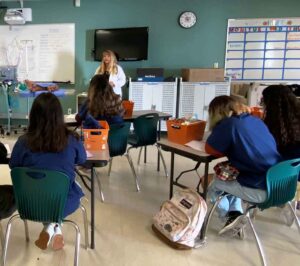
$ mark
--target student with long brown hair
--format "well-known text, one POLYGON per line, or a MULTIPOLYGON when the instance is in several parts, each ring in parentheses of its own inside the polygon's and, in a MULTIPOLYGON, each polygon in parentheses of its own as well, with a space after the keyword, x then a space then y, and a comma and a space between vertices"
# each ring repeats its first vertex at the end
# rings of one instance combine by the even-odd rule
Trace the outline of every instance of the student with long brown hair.
POLYGON ((274 137, 279 151, 285 160, 292 159, 300 157, 300 101, 288 86, 284 85, 272 85, 264 89, 263 93, 262 104, 264 108, 265 114, 264 121, 267 126, 274 137))
MULTIPOLYGON (((86 152, 77 134, 67 129, 64 122, 64 118, 62 108, 57 97, 51 93, 41 93, 34 101, 30 112, 28 129, 27 133, 19 138, 14 146, 9 164, 10 168, 19 167, 30 167, 34 168, 59 171, 64 173, 70 178, 70 186, 67 200, 64 212, 64 216, 68 216, 78 208, 80 203, 80 198, 84 195, 80 187, 75 180, 75 164, 83 164, 86 160, 86 152)), ((35 243, 40 249, 46 249, 51 239, 53 249, 57 250, 62 248, 64 244, 60 224, 45 224, 39 238, 35 243)))
POLYGON ((275 140, 262 120, 249 114, 243 110, 238 102, 230 96, 218 96, 212 100, 209 106, 209 124, 212 131, 211 135, 208 137, 205 149, 207 153, 211 154, 217 157, 226 156, 231 166, 239 172, 236 180, 226 181, 216 178, 211 183, 208 191, 212 201, 216 199, 220 192, 226 192, 230 194, 221 200, 219 206, 219 216, 227 218, 226 224, 219 234, 222 234, 229 230, 234 229, 233 232, 238 232, 239 226, 243 224, 242 208, 241 199, 251 202, 256 203, 264 202, 267 196, 266 189, 266 174, 269 168, 280 161, 281 157, 277 151, 275 140))
POLYGON ((99 128, 98 120, 107 120, 108 124, 112 124, 123 123, 123 118, 124 110, 122 105, 122 101, 120 95, 116 94, 113 90, 107 79, 106 75, 101 75, 99 74, 94 76, 90 82, 88 93, 88 98, 84 105, 81 108, 80 112, 76 116, 76 120, 79 122, 83 121, 83 128, 99 128))
MULTIPOLYGON (((265 113, 264 121, 267 126, 274 137, 277 145, 277 147, 283 158, 285 160, 300 158, 300 99, 298 99, 289 86, 283 85, 271 85, 264 89, 263 94, 262 103, 265 113)), ((297 194, 298 207, 300 210, 300 183, 298 183, 297 194)), ((299 173, 298 181, 300 180, 300 175, 299 173)))
POLYGON ((126 77, 124 72, 121 66, 117 64, 117 59, 116 55, 113 51, 109 50, 105 50, 102 55, 102 60, 100 65, 96 70, 95 75, 99 74, 103 75, 107 75, 109 83, 113 89, 115 93, 121 96, 122 96, 122 86, 124 86, 126 82, 126 77))

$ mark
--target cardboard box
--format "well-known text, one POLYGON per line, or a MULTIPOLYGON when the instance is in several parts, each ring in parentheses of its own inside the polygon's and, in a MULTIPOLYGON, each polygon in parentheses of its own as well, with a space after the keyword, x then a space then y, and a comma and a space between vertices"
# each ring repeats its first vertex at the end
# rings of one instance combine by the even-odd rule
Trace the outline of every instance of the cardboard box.
POLYGON ((203 69, 197 68, 185 68, 187 69, 182 69, 182 75, 183 81, 194 82, 220 82, 224 81, 224 69, 222 68, 203 69))
POLYGON ((176 119, 174 120, 167 120, 167 132, 168 140, 179 144, 185 144, 191 141, 192 140, 202 140, 204 133, 204 132, 206 125, 206 121, 199 120, 192 122, 188 125, 182 124, 186 121, 183 119, 176 119))

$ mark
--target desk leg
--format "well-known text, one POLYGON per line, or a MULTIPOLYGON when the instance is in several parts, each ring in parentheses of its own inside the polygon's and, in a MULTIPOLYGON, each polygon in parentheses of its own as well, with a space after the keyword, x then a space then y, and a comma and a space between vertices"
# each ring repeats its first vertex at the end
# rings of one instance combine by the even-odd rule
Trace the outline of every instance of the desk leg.
POLYGON ((169 199, 171 199, 173 195, 173 190, 174 174, 174 164, 175 156, 174 152, 171 152, 171 158, 170 173, 170 184, 169 199))
POLYGON ((95 209, 94 186, 94 180, 95 176, 94 171, 95 171, 93 166, 92 165, 91 174, 91 207, 91 249, 93 249, 95 248, 94 231, 95 222, 94 219, 95 213, 95 209))
POLYGON ((147 146, 144 146, 144 163, 148 162, 147 161, 147 146))
POLYGON ((205 164, 205 169, 204 178, 203 182, 204 180, 203 189, 203 195, 205 201, 206 199, 207 194, 208 180, 208 172, 209 164, 207 161, 205 164))
MULTIPOLYGON (((161 120, 159 120, 158 127, 158 132, 157 139, 160 140, 161 130, 161 120)), ((160 171, 160 158, 159 153, 158 151, 157 158, 157 171, 160 171)))

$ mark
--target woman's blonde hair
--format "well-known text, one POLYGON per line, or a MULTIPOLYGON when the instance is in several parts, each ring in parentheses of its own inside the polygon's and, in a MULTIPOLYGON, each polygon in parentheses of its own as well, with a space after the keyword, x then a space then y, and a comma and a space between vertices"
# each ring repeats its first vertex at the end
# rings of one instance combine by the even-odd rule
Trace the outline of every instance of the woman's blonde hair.
POLYGON ((100 67, 97 72, 96 74, 105 74, 107 71, 110 74, 117 74, 118 71, 117 66, 117 60, 116 56, 114 52, 110 50, 105 50, 102 55, 102 59, 106 53, 107 54, 110 56, 111 60, 111 61, 108 66, 106 66, 103 60, 103 58, 100 67))
POLYGON ((212 129, 223 119, 227 117, 231 117, 233 115, 237 115, 243 112, 240 107, 240 103, 235 99, 229 96, 224 95, 222 96, 218 96, 216 97, 210 102, 209 107, 209 125, 210 129, 212 129))

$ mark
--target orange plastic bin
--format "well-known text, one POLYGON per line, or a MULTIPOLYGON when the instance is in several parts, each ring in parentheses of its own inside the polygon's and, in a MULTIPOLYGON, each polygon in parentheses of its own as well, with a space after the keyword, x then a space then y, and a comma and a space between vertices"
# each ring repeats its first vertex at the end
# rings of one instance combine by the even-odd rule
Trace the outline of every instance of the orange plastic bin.
POLYGON ((168 140, 179 144, 185 144, 193 140, 202 140, 204 133, 206 125, 206 121, 198 120, 191 122, 188 124, 182 124, 186 121, 183 119, 176 119, 174 120, 167 120, 167 130, 168 140))
POLYGON ((100 124, 102 128, 100 129, 83 129, 84 143, 85 149, 90 150, 102 150, 106 148, 106 146, 108 138, 109 126, 107 122, 108 121, 99 121, 100 124))
POLYGON ((127 100, 123 100, 122 103, 124 110, 125 110, 124 117, 131 117, 133 112, 134 104, 134 102, 132 101, 127 100))

